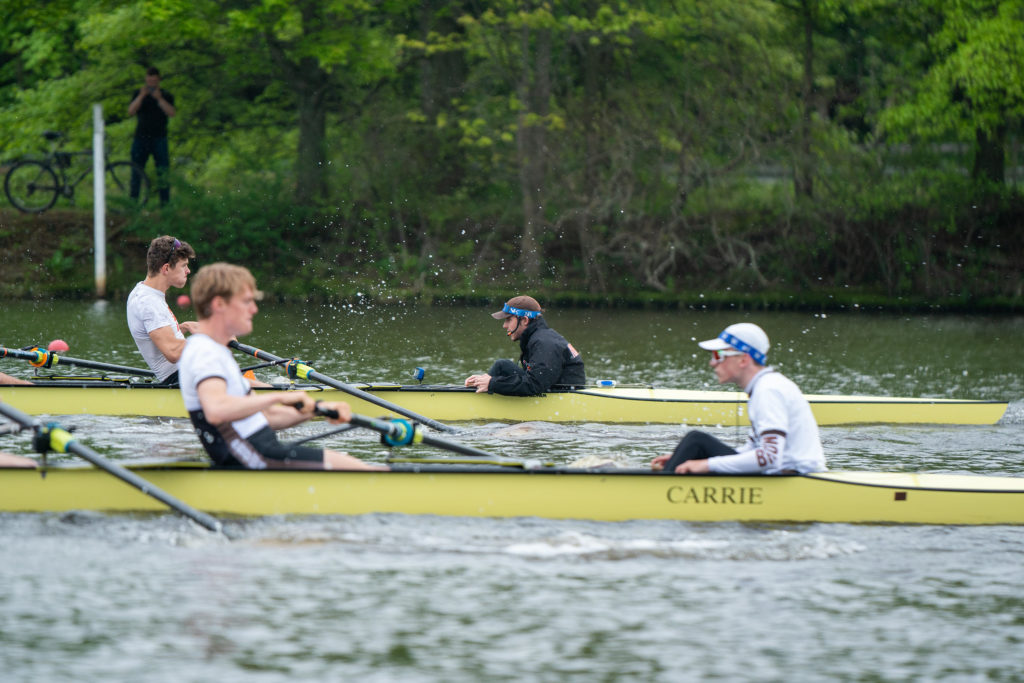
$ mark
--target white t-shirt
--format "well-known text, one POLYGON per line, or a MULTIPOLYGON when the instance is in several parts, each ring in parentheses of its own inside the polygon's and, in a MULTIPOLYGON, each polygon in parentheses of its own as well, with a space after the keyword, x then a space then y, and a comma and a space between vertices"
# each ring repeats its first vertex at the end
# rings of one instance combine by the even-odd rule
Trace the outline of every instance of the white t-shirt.
POLYGON ((143 283, 139 282, 129 295, 127 305, 127 317, 129 329, 140 352, 150 369, 154 371, 158 380, 163 381, 177 370, 177 365, 166 358, 149 336, 152 331, 172 325, 175 337, 181 339, 185 338, 172 311, 167 304, 164 293, 143 283))
MULTIPOLYGON (((191 411, 202 410, 196 387, 204 380, 213 377, 223 378, 227 384, 228 395, 243 397, 249 393, 250 387, 248 380, 243 377, 241 370, 228 348, 204 334, 193 334, 188 339, 178 365, 180 388, 186 410, 191 411)), ((250 416, 231 422, 235 432, 244 440, 269 424, 264 414, 260 411, 250 416)))
POLYGON ((770 368, 765 368, 756 375, 745 389, 749 396, 748 409, 751 427, 746 446, 737 454, 709 458, 709 470, 715 473, 754 473, 777 474, 786 470, 794 470, 803 473, 827 470, 817 424, 808 402, 794 382, 770 368), (778 433, 786 435, 780 439, 778 433))

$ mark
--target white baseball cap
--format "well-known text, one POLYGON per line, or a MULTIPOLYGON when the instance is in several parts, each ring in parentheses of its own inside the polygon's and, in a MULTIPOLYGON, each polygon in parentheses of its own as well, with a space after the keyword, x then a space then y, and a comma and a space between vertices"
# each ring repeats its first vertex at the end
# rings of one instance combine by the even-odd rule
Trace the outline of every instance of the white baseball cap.
POLYGON ((700 348, 710 351, 721 350, 732 348, 748 354, 760 365, 766 365, 768 351, 770 344, 766 333, 758 325, 751 323, 739 323, 728 326, 717 338, 699 342, 700 348))

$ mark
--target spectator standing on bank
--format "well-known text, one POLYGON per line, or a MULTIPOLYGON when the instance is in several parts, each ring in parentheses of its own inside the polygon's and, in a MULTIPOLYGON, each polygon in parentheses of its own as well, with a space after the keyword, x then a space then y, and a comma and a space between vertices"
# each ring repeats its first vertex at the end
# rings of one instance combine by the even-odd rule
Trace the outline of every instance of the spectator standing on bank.
MULTIPOLYGON (((131 160, 144 169, 150 155, 154 160, 161 205, 165 205, 169 200, 169 153, 167 137, 168 119, 176 115, 173 95, 160 87, 161 76, 157 67, 151 67, 146 70, 145 84, 135 95, 128 107, 129 115, 137 117, 137 124, 131 151, 131 160)), ((132 198, 138 197, 140 181, 132 175, 130 193, 132 198)))

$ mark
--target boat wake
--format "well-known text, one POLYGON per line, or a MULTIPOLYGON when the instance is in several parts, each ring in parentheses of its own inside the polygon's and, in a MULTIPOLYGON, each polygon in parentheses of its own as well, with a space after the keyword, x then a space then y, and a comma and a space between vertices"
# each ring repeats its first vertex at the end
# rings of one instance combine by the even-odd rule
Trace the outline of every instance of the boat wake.
POLYGON ((611 539, 574 531, 567 531, 556 536, 529 542, 512 544, 504 548, 504 553, 537 560, 572 557, 590 560, 624 560, 648 557, 671 559, 757 561, 784 561, 826 559, 863 552, 866 548, 858 543, 836 539, 823 534, 786 531, 771 531, 766 538, 762 533, 752 537, 742 534, 719 538, 691 538, 680 540, 638 539, 611 539))
POLYGON ((1024 398, 1010 402, 1006 411, 997 424, 1002 425, 1017 425, 1024 424, 1024 398))

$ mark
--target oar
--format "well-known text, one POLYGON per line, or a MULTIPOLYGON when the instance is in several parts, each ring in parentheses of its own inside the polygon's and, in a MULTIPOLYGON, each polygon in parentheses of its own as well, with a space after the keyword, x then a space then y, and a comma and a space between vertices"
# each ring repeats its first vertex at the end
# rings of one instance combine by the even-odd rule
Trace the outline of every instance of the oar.
MULTIPOLYGON (((306 364, 296 361, 286 363, 289 376, 295 378, 306 379, 333 387, 351 395, 390 411, 427 425, 439 431, 455 432, 454 428, 427 417, 423 416, 350 385, 322 374, 306 364)), ((287 360, 254 347, 233 340, 227 345, 236 350, 253 356, 262 360, 276 362, 287 360)))
MULTIPOLYGON (((424 433, 420 425, 402 419, 388 420, 381 420, 357 414, 353 414, 348 422, 353 425, 370 429, 380 433, 385 444, 391 446, 401 446, 422 443, 474 458, 477 465, 483 461, 489 464, 524 466, 522 461, 506 458, 469 446, 424 433)), ((315 412, 329 418, 338 418, 338 412, 318 405, 315 412)))
POLYGON ((214 532, 219 533, 223 530, 222 525, 218 520, 185 504, 129 470, 107 460, 92 449, 74 439, 69 432, 54 424, 45 425, 40 421, 4 403, 0 403, 0 413, 17 423, 24 429, 32 429, 36 433, 32 444, 41 454, 51 450, 63 453, 71 452, 166 505, 172 509, 214 532))
POLYGON ((310 441, 322 439, 348 431, 356 427, 356 425, 350 424, 345 424, 338 428, 333 429, 323 433, 310 436, 288 442, 284 445, 287 447, 297 446, 310 441))
POLYGON ((12 349, 0 346, 0 358, 9 357, 26 360, 33 366, 39 368, 49 368, 55 365, 71 365, 113 372, 150 377, 155 376, 154 372, 150 370, 61 356, 56 353, 37 348, 29 350, 12 349))

